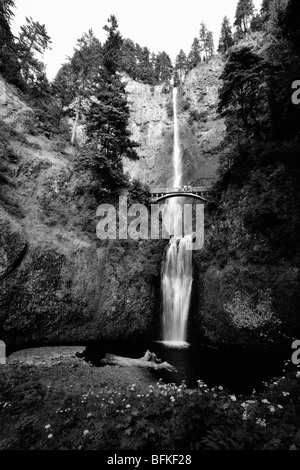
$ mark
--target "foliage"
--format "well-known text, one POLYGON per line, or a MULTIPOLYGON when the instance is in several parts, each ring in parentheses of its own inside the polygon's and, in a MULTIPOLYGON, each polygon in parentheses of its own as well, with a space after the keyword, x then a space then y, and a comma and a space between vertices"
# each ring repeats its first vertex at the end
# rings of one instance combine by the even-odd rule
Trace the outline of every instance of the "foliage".
POLYGON ((221 32, 219 41, 218 52, 225 54, 232 47, 234 43, 231 25, 229 20, 227 16, 225 16, 223 20, 221 28, 221 32))
POLYGON ((17 49, 12 32, 11 33, 10 23, 13 16, 13 9, 15 8, 15 4, 14 0, 0 0, 0 72, 4 77, 7 80, 11 83, 21 88, 23 85, 19 67, 17 49))
POLYGON ((125 72, 133 79, 146 84, 155 85, 163 83, 171 78, 173 67, 170 58, 164 51, 157 54, 151 53, 147 47, 142 47, 137 43, 135 44, 131 39, 124 39, 121 49, 120 70, 125 72))
POLYGON ((46 49, 50 48, 51 39, 46 30, 46 27, 35 21, 31 18, 26 18, 26 24, 21 27, 18 42, 18 54, 20 62, 21 72, 26 85, 32 88, 40 75, 44 74, 44 65, 37 57, 42 56, 46 49))
POLYGON ((287 5, 286 9, 281 19, 284 35, 288 39, 290 40, 294 47, 295 51, 299 56, 300 52, 300 3, 296 0, 290 0, 287 5))
POLYGON ((282 450, 299 449, 300 370, 286 362, 288 369, 283 378, 279 377, 265 384, 263 390, 246 396, 232 394, 218 386, 210 388, 199 379, 197 389, 187 389, 185 385, 164 384, 161 380, 140 390, 139 384, 110 386, 104 383, 99 384, 97 374, 85 366, 76 363, 40 369, 34 366, 16 366, 0 371, 1 392, 0 405, 3 425, 0 430, 1 448, 8 450, 42 449, 121 450, 166 450, 282 450), (73 376, 72 388, 61 385, 66 376, 69 380, 73 376))
POLYGON ((141 183, 138 179, 134 179, 130 181, 130 185, 128 191, 128 200, 129 204, 133 204, 135 203, 142 204, 148 206, 150 202, 150 189, 148 185, 141 183))
POLYGON ((239 0, 237 5, 234 25, 238 27, 243 33, 245 36, 250 29, 250 25, 251 19, 253 16, 254 11, 254 7, 253 0, 239 0))
POLYGON ((160 53, 156 56, 155 67, 154 75, 157 83, 162 83, 167 82, 171 79, 173 71, 173 68, 171 60, 167 53, 163 51, 164 52, 160 53))
POLYGON ((281 323, 276 317, 272 309, 272 301, 269 290, 265 291, 266 292, 261 291, 258 293, 256 301, 253 297, 244 292, 236 291, 232 299, 224 305, 224 311, 229 314, 232 322, 236 328, 241 328, 256 329, 269 324, 275 325, 281 323))
POLYGON ((188 66, 189 70, 190 70, 196 67, 201 61, 201 53, 200 42, 198 38, 196 37, 195 37, 192 44, 191 49, 188 56, 188 66))
POLYGON ((261 31, 263 28, 263 17, 259 14, 257 14, 252 18, 250 26, 251 31, 255 32, 256 31, 261 31))
POLYGON ((189 124, 193 124, 191 123, 196 122, 202 121, 206 123, 209 112, 207 110, 201 111, 200 111, 197 109, 192 109, 191 111, 190 109, 189 121, 188 119, 189 124))
POLYGON ((14 152, 12 147, 9 142, 10 138, 10 131, 8 127, 4 123, 0 122, 0 187, 4 184, 11 184, 12 182, 11 178, 12 174, 11 169, 11 164, 17 163, 18 159, 14 152))
POLYGON ((179 53, 176 58, 175 65, 175 71, 177 71, 179 76, 179 83, 181 83, 183 77, 187 71, 188 67, 188 63, 186 55, 182 49, 181 49, 179 53))
POLYGON ((268 99, 263 71, 264 63, 263 59, 249 46, 237 47, 232 50, 222 74, 223 84, 219 94, 220 98, 218 108, 219 113, 223 111, 223 115, 230 119, 231 124, 234 119, 236 126, 241 126, 248 132, 261 136, 261 134, 266 132, 266 127, 269 121, 268 112, 262 113, 262 103, 268 104, 268 99))
POLYGON ((201 52, 205 54, 204 57, 206 60, 213 56, 214 52, 214 48, 213 33, 207 29, 207 27, 203 21, 200 26, 199 37, 200 42, 201 52))

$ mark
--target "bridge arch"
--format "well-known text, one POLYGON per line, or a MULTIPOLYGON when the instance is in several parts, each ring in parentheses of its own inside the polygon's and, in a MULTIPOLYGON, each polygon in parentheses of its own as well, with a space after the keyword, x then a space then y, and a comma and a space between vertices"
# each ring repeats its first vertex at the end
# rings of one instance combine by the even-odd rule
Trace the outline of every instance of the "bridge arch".
POLYGON ((157 203, 163 201, 167 199, 177 197, 175 198, 182 197, 190 197, 201 201, 202 202, 207 202, 207 199, 202 196, 193 193, 185 192, 177 192, 175 193, 171 193, 165 194, 155 199, 153 202, 157 203))

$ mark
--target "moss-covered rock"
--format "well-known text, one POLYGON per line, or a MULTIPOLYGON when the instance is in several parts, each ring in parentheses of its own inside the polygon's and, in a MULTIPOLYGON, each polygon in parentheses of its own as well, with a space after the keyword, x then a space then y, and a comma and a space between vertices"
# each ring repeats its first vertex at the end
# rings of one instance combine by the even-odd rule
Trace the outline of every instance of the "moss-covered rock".
POLYGON ((203 285, 198 298, 199 311, 199 324, 206 338, 215 343, 262 349, 279 349, 287 345, 290 346, 292 338, 300 331, 300 314, 299 310, 300 300, 300 286, 299 269, 291 267, 286 267, 246 265, 230 262, 223 269, 212 266, 203 274, 199 275, 198 282, 203 285))
POLYGON ((157 248, 150 242, 135 243, 131 242, 122 243, 115 241, 102 246, 92 243, 88 244, 79 239, 61 240, 52 236, 42 241, 31 240, 27 253, 18 265, 14 264, 26 244, 23 240, 17 225, 9 216, 2 217, 3 221, 11 220, 6 231, 6 237, 2 236, 2 251, 7 254, 5 268, 7 274, 1 282, 0 303, 0 322, 3 339, 9 342, 21 342, 31 340, 42 342, 53 341, 61 341, 68 342, 107 339, 131 339, 154 338, 158 335, 159 289, 159 272, 160 260, 156 253, 157 248))
POLYGON ((8 275, 21 261, 25 253, 27 245, 26 240, 21 227, 16 221, 3 210, 0 207, 0 279, 8 275))

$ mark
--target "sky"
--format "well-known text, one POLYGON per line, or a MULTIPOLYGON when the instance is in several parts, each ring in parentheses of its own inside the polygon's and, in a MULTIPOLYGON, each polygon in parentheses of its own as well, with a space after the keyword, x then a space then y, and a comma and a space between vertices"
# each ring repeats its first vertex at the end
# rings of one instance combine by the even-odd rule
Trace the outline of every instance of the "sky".
MULTIPOLYGON (((52 50, 45 51, 44 60, 47 67, 48 78, 52 80, 67 56, 71 56, 78 40, 88 29, 93 29, 94 33, 103 44, 107 35, 103 28, 111 14, 115 15, 119 24, 119 30, 124 38, 129 38, 143 47, 147 46, 151 52, 167 51, 173 62, 181 48, 188 54, 194 37, 198 36, 201 22, 205 22, 209 30, 213 31, 215 43, 217 47, 223 16, 228 15, 232 25, 238 0, 111 0, 15 0, 16 7, 12 28, 14 34, 18 35, 21 25, 25 24, 25 16, 30 17, 42 24, 46 24, 46 29, 52 40, 52 50)), ((254 0, 255 7, 259 10, 262 0, 254 0)))

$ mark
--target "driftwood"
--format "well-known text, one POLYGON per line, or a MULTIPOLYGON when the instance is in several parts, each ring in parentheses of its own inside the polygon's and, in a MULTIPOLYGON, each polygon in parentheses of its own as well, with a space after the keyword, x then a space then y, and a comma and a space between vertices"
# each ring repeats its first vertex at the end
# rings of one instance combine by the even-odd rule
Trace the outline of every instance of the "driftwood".
POLYGON ((155 370, 166 370, 170 372, 177 372, 176 368, 166 362, 161 362, 161 360, 157 358, 155 354, 147 351, 143 357, 138 359, 124 357, 118 356, 111 354, 106 354, 105 358, 101 360, 102 364, 110 365, 114 365, 123 367, 134 366, 154 369, 155 370))

